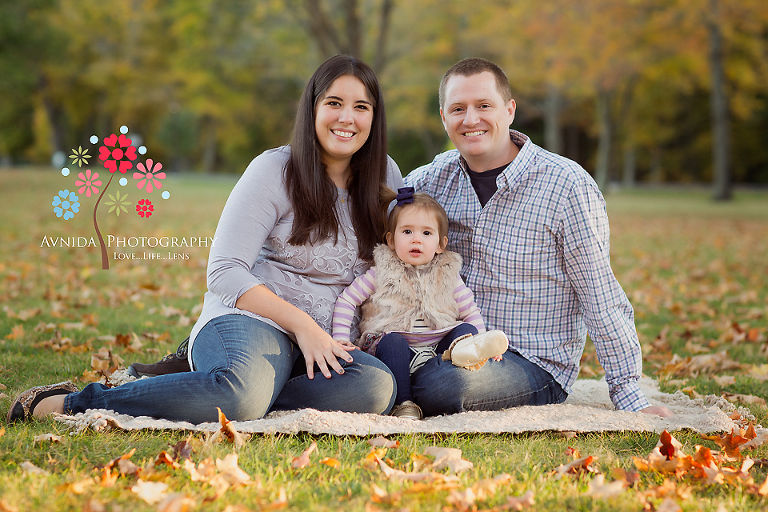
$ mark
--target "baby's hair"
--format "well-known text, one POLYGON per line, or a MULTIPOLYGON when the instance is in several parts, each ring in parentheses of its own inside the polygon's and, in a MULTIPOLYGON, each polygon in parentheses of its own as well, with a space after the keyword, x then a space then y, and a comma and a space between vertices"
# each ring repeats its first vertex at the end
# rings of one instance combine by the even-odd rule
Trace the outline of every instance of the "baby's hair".
MULTIPOLYGON (((396 230, 400 215, 405 209, 416 208, 429 212, 435 215, 438 225, 438 234, 441 240, 448 235, 448 217, 443 207, 433 198, 427 194, 418 192, 413 194, 413 202, 400 205, 395 205, 389 214, 388 221, 388 233, 394 234, 396 230)), ((385 202, 388 204, 395 199, 397 194, 389 189, 383 192, 385 202)))

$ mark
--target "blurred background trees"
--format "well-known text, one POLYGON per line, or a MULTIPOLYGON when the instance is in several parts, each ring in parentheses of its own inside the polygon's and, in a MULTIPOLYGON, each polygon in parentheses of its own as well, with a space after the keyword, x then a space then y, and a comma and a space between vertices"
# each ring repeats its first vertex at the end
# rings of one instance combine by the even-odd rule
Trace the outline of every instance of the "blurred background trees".
POLYGON ((56 151, 68 152, 94 134, 105 135, 126 124, 171 171, 240 172, 259 151, 288 142, 296 101, 306 80, 320 62, 335 53, 350 53, 362 58, 376 69, 386 94, 391 154, 406 173, 450 146, 438 117, 437 86, 444 70, 460 58, 476 55, 494 60, 507 71, 519 107, 515 126, 539 144, 581 162, 604 189, 611 183, 712 183, 715 198, 728 199, 733 183, 768 183, 768 3, 760 0, 554 0, 543 2, 498 0, 470 3, 453 0, 162 0, 27 0, 0 3, 0 164, 48 163, 56 151))

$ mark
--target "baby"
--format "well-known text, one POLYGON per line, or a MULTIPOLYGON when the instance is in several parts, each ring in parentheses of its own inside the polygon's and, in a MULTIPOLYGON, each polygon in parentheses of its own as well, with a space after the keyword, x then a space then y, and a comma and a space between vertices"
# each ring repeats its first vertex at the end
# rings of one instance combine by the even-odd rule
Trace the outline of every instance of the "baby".
POLYGON ((456 253, 446 250, 448 221, 445 211, 433 198, 407 187, 398 190, 397 203, 389 215, 386 244, 374 248, 374 266, 350 284, 336 300, 333 318, 333 339, 349 345, 351 326, 357 307, 362 307, 361 336, 357 343, 361 349, 374 355, 387 365, 394 375, 397 387, 396 399, 391 415, 411 419, 420 419, 423 413, 411 394, 410 375, 430 359, 441 354, 444 361, 472 370, 482 367, 489 358, 499 360, 508 347, 508 338, 500 331, 487 331, 472 293, 460 278, 461 257, 456 253))

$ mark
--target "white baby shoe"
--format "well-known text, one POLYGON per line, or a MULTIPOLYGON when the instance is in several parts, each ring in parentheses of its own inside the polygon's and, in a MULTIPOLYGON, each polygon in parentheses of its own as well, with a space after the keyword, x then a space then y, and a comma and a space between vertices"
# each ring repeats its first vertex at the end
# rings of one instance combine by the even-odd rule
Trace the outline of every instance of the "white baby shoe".
POLYGON ((508 339, 502 331, 497 330, 493 330, 477 335, 468 335, 460 337, 453 341, 449 349, 443 352, 442 359, 446 361, 450 361, 456 366, 462 367, 471 370, 476 370, 482 367, 489 358, 501 355, 508 349, 509 343, 508 339))

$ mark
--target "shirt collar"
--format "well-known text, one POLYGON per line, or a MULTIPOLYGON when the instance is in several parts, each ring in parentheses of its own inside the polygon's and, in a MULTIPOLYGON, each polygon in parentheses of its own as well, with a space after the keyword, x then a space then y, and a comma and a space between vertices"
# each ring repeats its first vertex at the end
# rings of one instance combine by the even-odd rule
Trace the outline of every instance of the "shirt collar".
MULTIPOLYGON (((515 145, 519 147, 519 153, 500 175, 510 184, 520 178, 529 167, 529 162, 534 158, 535 146, 530 140, 530 138, 521 132, 510 129, 510 138, 515 145)), ((468 179, 469 177, 467 170, 469 167, 465 159, 460 155, 459 162, 459 168, 468 179)))

